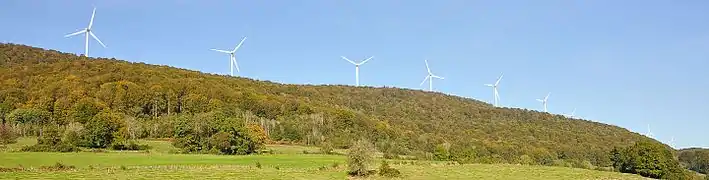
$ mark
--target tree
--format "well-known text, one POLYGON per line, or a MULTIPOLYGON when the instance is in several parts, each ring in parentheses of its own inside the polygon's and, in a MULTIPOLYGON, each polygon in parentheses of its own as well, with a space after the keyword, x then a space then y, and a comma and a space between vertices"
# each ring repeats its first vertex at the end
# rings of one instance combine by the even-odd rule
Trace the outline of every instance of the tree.
POLYGON ((610 153, 614 168, 620 172, 638 174, 645 177, 666 179, 686 176, 678 161, 674 159, 671 151, 659 143, 653 143, 646 141, 638 141, 634 145, 623 148, 614 148, 610 153))
POLYGON ((347 158, 348 167, 349 169, 348 174, 355 176, 367 176, 371 173, 368 167, 371 162, 373 158, 372 156, 374 149, 372 145, 366 140, 359 140, 353 144, 349 150, 347 158))
POLYGON ((81 144, 86 147, 97 148, 104 148, 111 144, 114 140, 114 132, 118 131, 126 125, 121 114, 114 113, 109 111, 103 111, 92 118, 92 120, 87 123, 85 127, 83 137, 85 144, 81 144))
POLYGON ((75 121, 80 123, 85 124, 90 120, 97 114, 102 111, 105 107, 106 106, 102 104, 95 99, 91 98, 85 98, 78 101, 80 102, 75 103, 71 111, 71 115, 74 119, 75 121))
POLYGON ((36 109, 14 109, 7 117, 8 121, 17 124, 25 124, 37 127, 39 127, 39 136, 42 136, 42 126, 48 123, 50 115, 47 111, 36 109))
POLYGON ((5 124, 6 122, 6 117, 13 109, 11 105, 10 106, 9 101, 5 102, 0 103, 0 122, 1 124, 5 124))

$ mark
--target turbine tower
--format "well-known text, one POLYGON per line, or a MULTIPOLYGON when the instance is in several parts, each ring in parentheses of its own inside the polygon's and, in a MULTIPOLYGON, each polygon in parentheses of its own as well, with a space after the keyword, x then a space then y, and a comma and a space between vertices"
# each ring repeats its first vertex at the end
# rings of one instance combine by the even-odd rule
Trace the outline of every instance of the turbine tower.
POLYGON ((372 56, 366 59, 359 63, 356 63, 343 56, 341 56, 342 59, 346 60, 354 65, 355 65, 355 70, 356 86, 359 86, 359 67, 364 64, 368 61, 374 57, 372 56))
POLYGON ((438 76, 434 75, 431 71, 427 62, 427 60, 425 60, 425 62, 428 74, 425 78, 420 85, 421 87, 428 79, 429 83, 429 91, 433 91, 433 78, 437 78, 442 80, 445 78, 438 76))
POLYGON ((498 106, 499 96, 497 89, 498 86, 504 74, 500 74, 502 75, 498 77, 497 81, 493 84, 485 84, 485 85, 493 88, 493 105, 497 107, 498 106))
POLYGON ((549 92, 548 94, 543 100, 541 99, 537 99, 537 101, 542 102, 544 110, 544 112, 548 112, 547 110, 547 106, 548 98, 550 94, 549 92))
POLYGON ((89 55, 89 36, 93 37, 96 41, 100 43, 104 48, 107 48, 97 37, 93 32, 91 28, 92 28, 94 18, 95 14, 96 8, 94 8, 92 14, 88 27, 71 34, 65 35, 65 37, 69 37, 77 35, 83 33, 85 33, 85 56, 88 57, 89 55))
POLYGON ((211 50, 219 52, 226 53, 230 55, 230 75, 233 76, 233 72, 235 66, 238 72, 240 72, 238 64, 235 57, 235 53, 240 47, 243 43, 245 41, 246 37, 243 37, 239 44, 231 51, 222 50, 216 49, 211 49, 211 50))

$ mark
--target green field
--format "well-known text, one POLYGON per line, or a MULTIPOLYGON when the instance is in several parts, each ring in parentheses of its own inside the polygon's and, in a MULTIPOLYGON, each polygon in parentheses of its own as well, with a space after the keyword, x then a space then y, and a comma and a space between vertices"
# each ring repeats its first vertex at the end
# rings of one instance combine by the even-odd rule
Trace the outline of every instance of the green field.
MULTIPOLYGON (((302 154, 304 150, 314 152, 317 148, 300 146, 270 145, 266 148, 272 149, 274 154, 238 156, 170 154, 171 145, 165 141, 142 141, 154 147, 149 151, 121 152, 117 151, 101 152, 55 153, 43 153, 13 152, 23 145, 31 144, 35 141, 30 138, 21 138, 18 143, 0 147, 0 166, 5 168, 22 167, 26 170, 14 172, 0 172, 0 179, 196 179, 200 178, 213 179, 347 179, 345 157, 340 155, 302 154), (38 167, 52 165, 58 163, 76 166, 74 170, 43 170, 38 167), (260 168, 255 165, 261 164, 260 168)), ((512 165, 502 164, 477 164, 461 165, 445 162, 415 161, 392 161, 391 166, 400 170, 404 176, 399 179, 561 179, 642 179, 640 176, 599 171, 558 167, 512 165)), ((373 176, 368 179, 390 179, 377 176, 373 176)))

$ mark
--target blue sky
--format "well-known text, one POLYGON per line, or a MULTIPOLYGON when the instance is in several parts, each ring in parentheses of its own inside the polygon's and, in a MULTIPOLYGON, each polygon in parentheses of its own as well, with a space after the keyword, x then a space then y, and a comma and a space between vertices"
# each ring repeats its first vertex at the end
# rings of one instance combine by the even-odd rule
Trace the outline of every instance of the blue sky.
POLYGON ((482 84, 492 83, 501 73, 505 74, 499 89, 502 106, 541 110, 542 106, 536 100, 551 92, 548 108, 551 113, 568 113, 577 107, 576 114, 591 120, 620 126, 636 132, 645 133, 649 123, 655 139, 667 142, 674 136, 676 147, 709 147, 709 120, 704 112, 709 112, 709 83, 706 79, 709 73, 709 1, 623 0, 572 1, 568 0, 513 1, 507 0, 485 1, 462 0, 426 1, 378 0, 341 1, 327 0, 288 1, 180 0, 82 0, 64 1, 42 0, 0 0, 0 42, 19 43, 67 52, 83 53, 84 41, 82 36, 67 38, 62 37, 87 26, 93 6, 97 8, 93 31, 109 48, 103 48, 94 41, 90 41, 90 55, 171 66, 219 74, 229 74, 228 55, 208 50, 212 48, 232 49, 244 35, 248 37, 236 56, 242 71, 234 75, 285 83, 354 84, 354 66, 338 57, 346 56, 353 60, 376 56, 361 68, 360 83, 369 86, 392 86, 416 89, 428 88, 419 84, 427 74, 423 60, 428 59, 434 73, 447 79, 434 81, 436 91, 473 98, 489 102, 492 98, 492 90, 482 84))

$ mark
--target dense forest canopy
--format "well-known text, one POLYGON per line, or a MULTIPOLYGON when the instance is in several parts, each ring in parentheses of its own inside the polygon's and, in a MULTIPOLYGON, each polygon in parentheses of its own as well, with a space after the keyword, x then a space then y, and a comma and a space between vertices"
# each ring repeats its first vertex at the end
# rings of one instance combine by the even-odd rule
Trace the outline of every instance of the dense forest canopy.
POLYGON ((175 138, 176 120, 184 116, 195 118, 223 117, 256 124, 262 128, 269 141, 286 142, 317 145, 325 142, 344 149, 362 137, 375 142, 375 148, 388 154, 411 155, 422 158, 452 160, 463 162, 508 163, 581 166, 588 165, 611 167, 609 152, 616 146, 629 146, 640 140, 647 140, 653 143, 659 142, 617 126, 523 109, 494 107, 481 101, 431 92, 387 87, 381 88, 334 85, 288 85, 236 77, 209 74, 177 68, 102 58, 89 58, 72 54, 15 44, 0 44, 0 117, 5 123, 7 114, 17 109, 36 109, 46 113, 48 122, 64 125, 76 122, 84 124, 100 111, 106 110, 129 117, 130 135, 135 138, 153 137, 158 138, 175 138))

